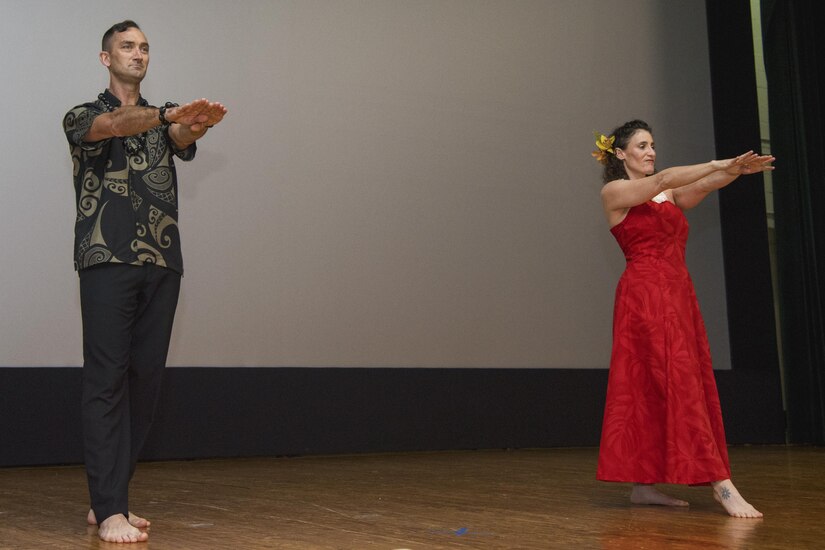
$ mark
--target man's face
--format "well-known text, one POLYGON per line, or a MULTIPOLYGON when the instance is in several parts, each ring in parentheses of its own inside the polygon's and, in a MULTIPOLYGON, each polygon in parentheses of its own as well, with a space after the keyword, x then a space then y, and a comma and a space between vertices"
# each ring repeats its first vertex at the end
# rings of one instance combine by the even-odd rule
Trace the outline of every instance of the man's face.
POLYGON ((139 29, 129 28, 123 32, 114 34, 111 40, 109 51, 103 51, 100 55, 101 62, 109 68, 112 78, 126 84, 139 84, 145 76, 149 62, 149 45, 145 36, 139 29))

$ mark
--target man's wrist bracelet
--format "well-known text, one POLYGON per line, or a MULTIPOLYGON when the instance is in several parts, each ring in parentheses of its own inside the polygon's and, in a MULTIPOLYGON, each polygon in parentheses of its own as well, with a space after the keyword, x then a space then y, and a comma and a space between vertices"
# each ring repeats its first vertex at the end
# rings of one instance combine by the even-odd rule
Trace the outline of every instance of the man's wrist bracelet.
POLYGON ((159 110, 158 116, 161 124, 165 126, 170 126, 171 122, 167 120, 165 115, 168 108, 176 107, 179 105, 171 102, 167 102, 164 106, 160 107, 159 110))

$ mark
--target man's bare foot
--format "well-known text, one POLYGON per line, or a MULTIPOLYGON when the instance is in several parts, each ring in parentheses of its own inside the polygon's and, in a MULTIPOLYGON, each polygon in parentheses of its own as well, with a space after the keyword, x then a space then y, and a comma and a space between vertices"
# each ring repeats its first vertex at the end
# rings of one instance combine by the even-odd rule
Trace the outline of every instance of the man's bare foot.
POLYGON ((730 516, 740 518, 760 518, 764 515, 742 498, 738 491, 729 479, 712 483, 714 498, 723 506, 730 516))
POLYGON ((134 543, 147 541, 149 536, 145 531, 141 531, 132 525, 123 514, 117 514, 109 517, 99 524, 98 535, 100 539, 107 542, 126 543, 134 543))
POLYGON ((689 506, 689 503, 683 500, 672 497, 658 491, 653 485, 641 484, 634 484, 632 490, 630 499, 633 504, 637 504, 658 505, 680 507, 689 506))
MULTIPOLYGON (((143 529, 147 528, 152 524, 147 520, 133 513, 129 512, 128 521, 131 525, 139 529, 143 529)), ((97 525, 97 521, 93 510, 90 509, 87 515, 87 523, 90 525, 97 525)))

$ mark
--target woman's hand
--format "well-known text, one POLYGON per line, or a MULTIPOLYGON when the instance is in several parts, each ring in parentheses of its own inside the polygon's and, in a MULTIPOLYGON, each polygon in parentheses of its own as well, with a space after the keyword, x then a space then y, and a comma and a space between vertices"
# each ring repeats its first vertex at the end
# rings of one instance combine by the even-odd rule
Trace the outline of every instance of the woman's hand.
POLYGON ((723 171, 728 175, 735 177, 744 174, 751 174, 775 169, 771 163, 775 160, 774 156, 757 154, 752 151, 747 152, 734 158, 717 161, 713 161, 718 170, 723 171))
MULTIPOLYGON (((761 172, 774 170, 776 168, 771 164, 775 161, 775 157, 768 155, 756 155, 750 160, 739 165, 737 175, 742 174, 752 174, 761 172)), ((728 173, 734 175, 729 169, 728 173)))

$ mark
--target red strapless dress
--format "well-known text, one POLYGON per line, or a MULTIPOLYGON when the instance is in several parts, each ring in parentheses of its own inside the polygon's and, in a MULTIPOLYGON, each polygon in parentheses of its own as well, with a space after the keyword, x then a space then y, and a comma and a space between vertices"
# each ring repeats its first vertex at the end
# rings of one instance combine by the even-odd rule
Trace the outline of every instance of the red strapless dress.
POLYGON ((623 221, 610 230, 626 255, 627 265, 616 290, 613 329, 613 344, 597 471, 598 480, 645 483, 703 484, 731 477, 720 404, 705 329, 692 283, 685 264, 685 250, 689 226, 681 210, 672 203, 650 201, 631 209, 623 221))

